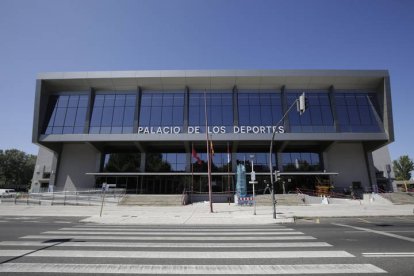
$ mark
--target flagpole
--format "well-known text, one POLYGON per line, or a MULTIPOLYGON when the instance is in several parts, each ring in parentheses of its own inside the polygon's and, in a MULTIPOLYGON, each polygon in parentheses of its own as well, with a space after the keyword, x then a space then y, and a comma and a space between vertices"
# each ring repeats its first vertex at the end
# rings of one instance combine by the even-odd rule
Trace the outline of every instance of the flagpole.
POLYGON ((192 205, 192 195, 194 192, 194 177, 193 160, 194 145, 192 142, 192 147, 191 156, 190 161, 191 159, 191 190, 190 199, 192 205))
POLYGON ((206 130, 205 128, 206 135, 207 153, 207 157, 208 163, 207 161, 208 169, 208 183, 209 195, 210 209, 210 213, 213 213, 212 197, 211 180, 211 155, 209 143, 208 130, 207 110, 206 89, 204 92, 204 97, 205 117, 205 122, 206 130))
POLYGON ((228 202, 230 206, 230 200, 231 202, 230 195, 230 155, 229 142, 227 142, 227 151, 228 167, 228 179, 227 177, 228 181, 228 202))

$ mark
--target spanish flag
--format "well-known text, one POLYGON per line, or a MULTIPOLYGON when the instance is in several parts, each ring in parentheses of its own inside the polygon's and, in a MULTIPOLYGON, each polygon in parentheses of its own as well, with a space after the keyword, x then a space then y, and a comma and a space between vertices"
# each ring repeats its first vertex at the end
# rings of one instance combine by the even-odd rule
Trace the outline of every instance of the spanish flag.
POLYGON ((212 156, 214 156, 214 152, 215 154, 214 150, 212 140, 210 140, 210 151, 212 156))
POLYGON ((198 154, 194 148, 193 146, 192 151, 192 157, 198 161, 196 162, 200 165, 202 162, 199 156, 198 155, 198 154))

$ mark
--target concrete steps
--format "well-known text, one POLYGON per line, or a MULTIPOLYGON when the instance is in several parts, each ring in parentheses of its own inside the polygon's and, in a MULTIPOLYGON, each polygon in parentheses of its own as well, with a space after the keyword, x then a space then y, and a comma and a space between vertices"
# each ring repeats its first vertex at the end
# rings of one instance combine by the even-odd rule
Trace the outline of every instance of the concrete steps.
MULTIPOLYGON (((289 206, 293 206, 304 205, 304 203, 302 199, 303 197, 302 195, 292 194, 276 194, 275 196, 277 203, 277 205, 289 206)), ((270 193, 265 195, 257 195, 256 198, 256 204, 261 205, 272 205, 272 201, 270 193)))
POLYGON ((132 195, 128 194, 123 198, 119 204, 120 205, 126 205, 149 206, 177 206, 182 205, 183 201, 183 195, 174 194, 172 195, 165 195, 149 194, 144 195, 140 194, 138 195, 134 194, 132 195))
MULTIPOLYGON (((183 195, 142 195, 128 194, 120 201, 119 205, 154 206, 179 206, 183 204, 183 200, 187 203, 189 203, 190 197, 188 196, 183 199, 183 195)), ((277 205, 292 206, 304 205, 303 195, 291 194, 276 194, 277 205)), ((270 193, 265 195, 256 195, 256 201, 257 205, 272 206, 272 201, 270 193)), ((213 202, 217 203, 219 202, 224 203, 228 202, 228 195, 213 195, 213 202)), ((198 197, 194 195, 192 197, 193 202, 200 202, 208 200, 208 195, 203 196, 206 198, 198 197)))
POLYGON ((390 200, 393 204, 401 205, 406 204, 414 204, 414 194, 412 193, 407 193, 396 192, 392 193, 385 193, 379 194, 386 199, 390 200))

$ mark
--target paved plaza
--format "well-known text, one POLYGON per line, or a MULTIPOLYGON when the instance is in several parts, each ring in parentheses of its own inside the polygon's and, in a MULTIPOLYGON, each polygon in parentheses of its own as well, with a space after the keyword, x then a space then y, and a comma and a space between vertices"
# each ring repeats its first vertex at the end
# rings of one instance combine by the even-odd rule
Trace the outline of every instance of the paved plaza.
POLYGON ((277 219, 273 220, 273 211, 271 206, 256 206, 256 215, 253 214, 253 207, 249 206, 239 206, 234 204, 218 203, 213 204, 213 213, 210 213, 209 202, 204 202, 185 206, 126 206, 104 205, 101 216, 101 206, 55 206, 33 205, 15 205, 11 203, 6 203, 0 204, 0 218, 3 216, 69 216, 86 217, 83 221, 104 224, 174 224, 178 225, 183 224, 193 225, 204 224, 238 224, 242 225, 249 224, 259 224, 288 223, 293 222, 295 218, 349 217, 369 217, 392 216, 413 216, 414 205, 388 205, 372 203, 342 204, 314 204, 299 206, 277 206, 277 219))

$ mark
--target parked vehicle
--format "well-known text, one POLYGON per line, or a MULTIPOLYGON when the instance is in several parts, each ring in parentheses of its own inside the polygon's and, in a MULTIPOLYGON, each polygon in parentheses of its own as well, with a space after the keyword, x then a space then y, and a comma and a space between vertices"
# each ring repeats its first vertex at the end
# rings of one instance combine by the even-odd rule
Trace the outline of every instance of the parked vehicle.
POLYGON ((15 197, 16 195, 16 191, 13 189, 0 189, 0 197, 15 197))

